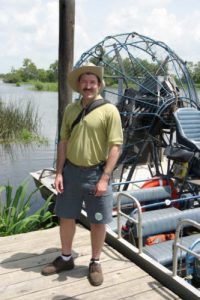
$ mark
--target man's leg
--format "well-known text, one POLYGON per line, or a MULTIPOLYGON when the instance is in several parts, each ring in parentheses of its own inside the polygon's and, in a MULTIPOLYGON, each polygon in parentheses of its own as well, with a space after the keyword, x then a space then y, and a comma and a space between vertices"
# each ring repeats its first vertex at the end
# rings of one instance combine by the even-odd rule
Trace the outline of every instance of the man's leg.
POLYGON ((49 275, 62 272, 63 271, 70 270, 74 268, 74 261, 72 255, 72 244, 75 232, 76 226, 75 220, 73 219, 67 219, 61 218, 60 221, 60 237, 61 241, 62 255, 58 257, 51 263, 47 265, 42 269, 41 273, 44 275, 49 275))
POLYGON ((95 286, 101 285, 103 282, 103 275, 100 262, 100 258, 105 239, 106 233, 106 225, 104 224, 91 224, 91 240, 92 254, 92 258, 90 262, 89 269, 88 278, 91 284, 95 286))
POLYGON ((92 258, 97 260, 100 259, 101 252, 104 244, 106 233, 106 225, 104 224, 91 224, 91 240, 92 254, 92 258))
POLYGON ((75 233, 76 228, 76 224, 74 219, 68 219, 60 218, 60 234, 62 253, 63 255, 67 255, 71 254, 72 250, 72 244, 75 233))

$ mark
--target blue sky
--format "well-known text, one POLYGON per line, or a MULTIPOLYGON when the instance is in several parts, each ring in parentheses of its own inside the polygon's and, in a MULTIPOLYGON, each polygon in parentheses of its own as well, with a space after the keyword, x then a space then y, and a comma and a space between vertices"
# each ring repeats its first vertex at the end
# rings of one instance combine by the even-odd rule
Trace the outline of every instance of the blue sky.
MULTIPOLYGON (((183 60, 196 62, 200 60, 200 0, 75 0, 75 9, 76 13, 75 24, 75 28, 74 63, 78 60, 81 54, 89 49, 107 36, 110 35, 135 31, 139 33, 164 42, 179 55, 183 60)), ((29 58, 40 68, 47 69, 58 57, 58 26, 59 0, 0 0, 0 73, 10 72, 12 67, 17 68, 21 67, 24 58, 29 58)))

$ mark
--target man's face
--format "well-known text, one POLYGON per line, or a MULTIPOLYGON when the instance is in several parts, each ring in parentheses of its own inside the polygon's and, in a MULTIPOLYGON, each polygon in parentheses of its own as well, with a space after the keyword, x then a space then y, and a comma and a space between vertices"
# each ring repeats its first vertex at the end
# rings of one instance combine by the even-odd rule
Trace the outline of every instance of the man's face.
POLYGON ((95 98, 99 93, 100 86, 100 82, 98 80, 97 76, 93 74, 84 74, 79 78, 78 87, 79 85, 79 90, 81 94, 82 95, 84 100, 88 100, 89 101, 95 99, 95 98))

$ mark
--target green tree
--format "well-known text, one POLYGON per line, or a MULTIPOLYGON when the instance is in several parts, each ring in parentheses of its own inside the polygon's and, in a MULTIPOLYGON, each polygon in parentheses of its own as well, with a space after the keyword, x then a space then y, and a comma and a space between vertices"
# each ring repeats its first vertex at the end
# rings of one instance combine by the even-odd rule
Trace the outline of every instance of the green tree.
POLYGON ((4 79, 3 78, 4 82, 9 83, 14 83, 22 81, 22 72, 20 70, 16 70, 13 68, 12 68, 10 73, 5 74, 4 79))
POLYGON ((38 75, 37 67, 36 66, 29 58, 25 58, 23 62, 23 66, 21 70, 22 71, 23 81, 25 81, 25 82, 29 80, 37 79, 38 75))
POLYGON ((192 77, 195 83, 200 83, 200 62, 198 62, 194 65, 194 69, 192 73, 192 77))
POLYGON ((194 63, 190 61, 188 62, 187 63, 187 67, 191 75, 192 73, 193 75, 194 69, 194 63))
POLYGON ((58 80, 58 60, 55 61, 55 62, 51 64, 48 71, 47 72, 48 81, 51 82, 57 82, 58 80))
POLYGON ((47 71, 46 71, 43 69, 38 69, 37 72, 37 80, 41 81, 42 82, 47 82, 48 80, 48 75, 47 71))

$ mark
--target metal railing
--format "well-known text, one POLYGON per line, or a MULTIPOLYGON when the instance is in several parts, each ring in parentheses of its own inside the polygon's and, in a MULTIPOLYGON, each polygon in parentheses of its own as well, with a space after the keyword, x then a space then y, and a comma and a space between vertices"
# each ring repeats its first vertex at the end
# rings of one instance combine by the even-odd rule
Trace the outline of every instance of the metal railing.
POLYGON ((121 236, 121 226, 122 228, 121 220, 121 216, 123 216, 128 220, 129 220, 137 225, 138 233, 138 244, 139 254, 143 253, 142 252, 143 245, 142 232, 142 211, 141 206, 139 202, 135 197, 124 192, 119 192, 117 196, 117 223, 118 237, 120 240, 121 236), (136 204, 138 215, 138 219, 135 219, 122 212, 121 207, 121 200, 122 196, 125 196, 129 198, 136 204))
POLYGON ((172 276, 176 276, 177 274, 178 256, 178 249, 180 249, 189 253, 195 257, 199 259, 200 259, 200 254, 197 253, 182 245, 180 242, 181 239, 180 234, 181 231, 183 226, 186 225, 188 226, 189 225, 194 227, 198 229, 200 229, 200 223, 198 223, 195 221, 187 219, 186 219, 179 222, 176 228, 176 232, 175 237, 173 249, 173 272, 172 276))

